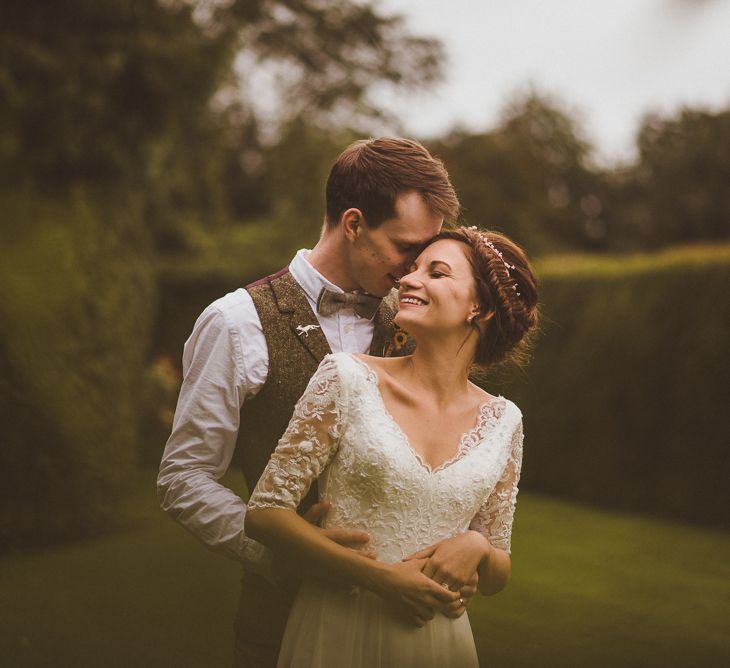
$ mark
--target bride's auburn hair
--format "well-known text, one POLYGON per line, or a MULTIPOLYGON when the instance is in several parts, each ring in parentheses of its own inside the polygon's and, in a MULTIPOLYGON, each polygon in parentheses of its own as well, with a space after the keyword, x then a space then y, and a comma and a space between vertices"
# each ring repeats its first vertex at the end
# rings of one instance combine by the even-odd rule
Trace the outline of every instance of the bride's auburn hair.
POLYGON ((479 316, 492 315, 484 324, 480 324, 478 316, 471 323, 479 334, 474 363, 483 367, 489 367, 509 359, 519 363, 526 361, 526 348, 530 338, 529 334, 535 331, 538 321, 538 300, 537 279, 524 250, 517 244, 501 233, 464 227, 443 230, 434 240, 447 239, 459 241, 466 246, 466 256, 471 266, 480 309, 479 316))

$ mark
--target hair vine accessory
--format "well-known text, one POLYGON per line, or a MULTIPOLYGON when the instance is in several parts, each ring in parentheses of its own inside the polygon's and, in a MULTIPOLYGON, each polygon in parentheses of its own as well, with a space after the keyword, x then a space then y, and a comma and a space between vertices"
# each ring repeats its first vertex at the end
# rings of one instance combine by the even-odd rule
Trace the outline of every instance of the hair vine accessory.
MULTIPOLYGON (((497 256, 504 265, 508 275, 512 279, 511 270, 516 269, 515 265, 511 264, 504 258, 503 254, 486 235, 486 233, 482 232, 475 226, 470 226, 465 228, 475 233, 483 244, 487 246, 493 254, 497 256)), ((513 281, 512 288, 515 292, 517 296, 521 296, 516 281, 513 281)))

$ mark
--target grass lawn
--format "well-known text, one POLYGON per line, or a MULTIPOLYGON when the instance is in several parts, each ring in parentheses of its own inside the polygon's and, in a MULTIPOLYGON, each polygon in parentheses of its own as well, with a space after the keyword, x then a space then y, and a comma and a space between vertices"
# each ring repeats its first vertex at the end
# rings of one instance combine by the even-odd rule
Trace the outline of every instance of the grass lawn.
MULTIPOLYGON (((513 578, 508 590, 490 599, 479 598, 470 605, 470 616, 483 666, 696 667, 730 667, 730 537, 725 533, 671 524, 659 520, 602 511, 521 492, 513 542, 513 578)), ((123 511, 128 529, 101 539, 0 558, 0 666, 90 667, 227 667, 230 662, 231 628, 238 590, 239 566, 206 550, 157 508, 152 473, 141 475, 139 491, 123 511)))

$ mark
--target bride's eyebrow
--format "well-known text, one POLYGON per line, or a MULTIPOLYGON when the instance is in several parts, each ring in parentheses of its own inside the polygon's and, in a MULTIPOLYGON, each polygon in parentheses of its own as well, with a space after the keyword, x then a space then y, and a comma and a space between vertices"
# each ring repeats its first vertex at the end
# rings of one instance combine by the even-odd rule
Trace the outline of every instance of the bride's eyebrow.
POLYGON ((453 271, 451 266, 446 262, 442 260, 432 260, 430 264, 430 268, 433 269, 435 265, 439 265, 440 264, 445 266, 449 271, 453 271))

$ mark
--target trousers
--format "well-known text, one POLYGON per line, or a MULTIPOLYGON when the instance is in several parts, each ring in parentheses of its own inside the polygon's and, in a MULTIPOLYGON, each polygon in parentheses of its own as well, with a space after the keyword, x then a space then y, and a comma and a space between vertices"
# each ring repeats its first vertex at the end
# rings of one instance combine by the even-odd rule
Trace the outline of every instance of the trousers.
POLYGON ((244 573, 242 580, 238 608, 234 625, 234 668, 275 668, 288 616, 299 587, 299 582, 290 582, 280 585, 275 585, 254 573, 244 573))

